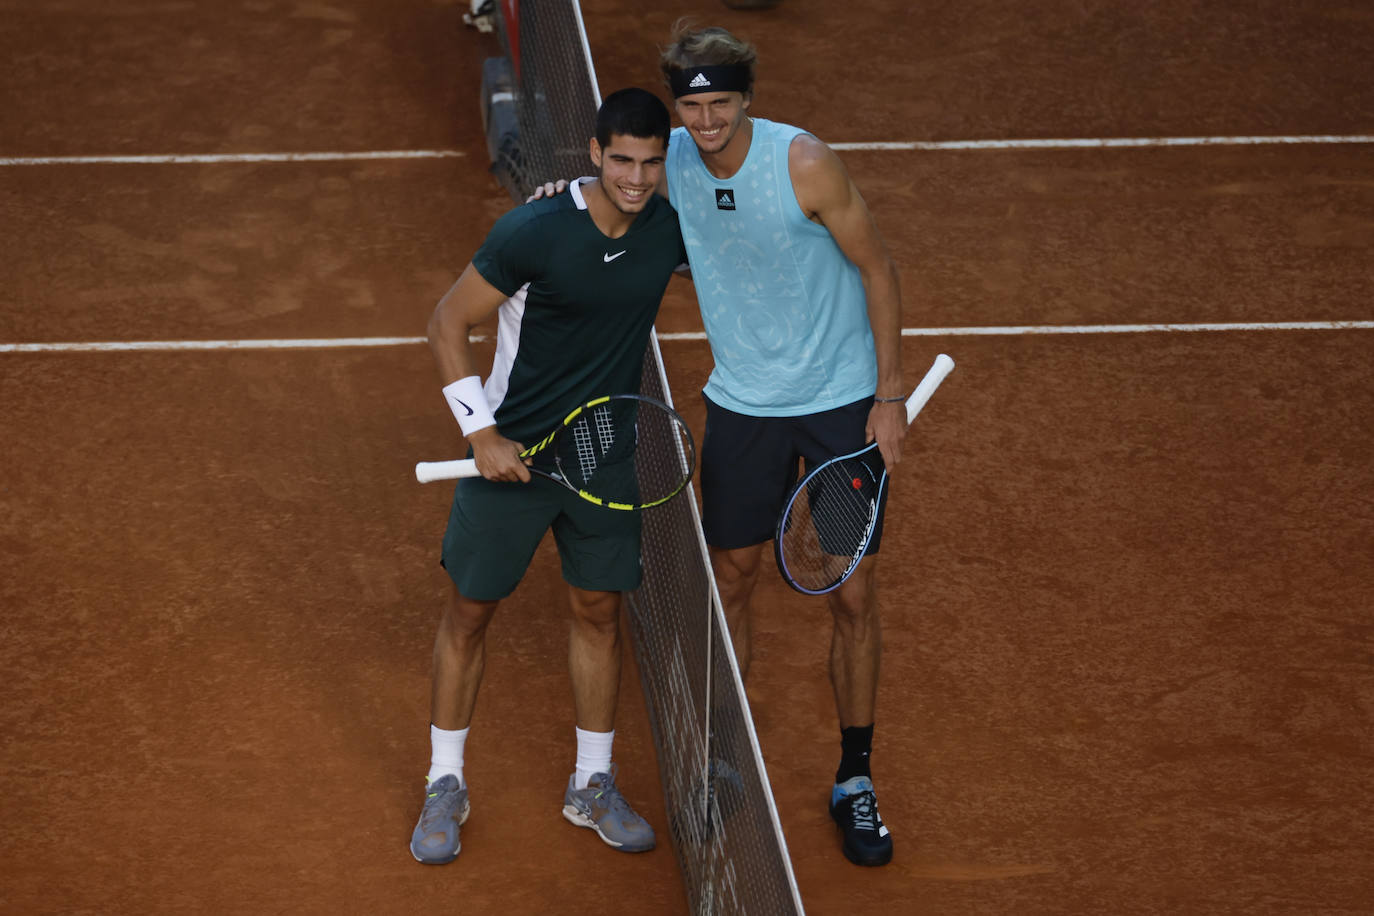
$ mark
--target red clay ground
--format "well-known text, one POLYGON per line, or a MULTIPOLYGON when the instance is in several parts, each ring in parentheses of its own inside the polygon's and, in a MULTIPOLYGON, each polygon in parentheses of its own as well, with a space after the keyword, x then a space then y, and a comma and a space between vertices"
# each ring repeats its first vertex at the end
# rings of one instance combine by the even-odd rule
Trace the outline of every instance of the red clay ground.
MULTIPOLYGON (((808 913, 850 913, 868 905, 932 913, 1368 913, 1374 824, 1367 787, 1372 734, 1374 331, 1348 331, 906 338, 910 381, 942 350, 960 365, 914 428, 891 506, 884 566, 886 645, 874 768, 898 852, 889 868, 863 871, 843 861, 823 804, 837 752, 823 610, 767 580, 749 694, 808 913)), ((468 758, 475 807, 457 864, 422 869, 404 851, 425 769, 429 646, 445 581, 435 559, 449 491, 412 484, 410 464, 459 449, 424 347, 213 353, 0 353, 0 680, 1 910, 8 912, 409 912, 441 906, 477 911, 600 913, 603 892, 659 913, 686 912, 672 850, 620 857, 555 811, 572 757, 561 584, 549 549, 498 619, 468 758)), ((0 156, 457 148, 466 158, 410 162, 0 167, 0 342, 413 336, 507 201, 487 175, 476 101, 477 71, 495 40, 461 28, 453 2, 192 4, 0 6, 0 156)), ((653 82, 654 48, 679 12, 732 26, 758 42, 764 62, 755 114, 801 123, 829 141, 1374 133, 1374 17, 1357 4, 1154 4, 1133 12, 1108 3, 963 4, 944 12, 885 0, 860 5, 791 0, 766 13, 735 13, 703 0, 649 13, 624 0, 590 0, 585 18, 603 89, 653 82)), ((902 268, 908 327, 1369 320, 1374 293, 1374 175, 1368 145, 1072 151, 844 154, 902 268)), ((627 668, 617 750, 628 792, 661 828, 665 822, 640 690, 627 668)), ((676 396, 699 433, 706 345, 673 341, 664 350, 676 396)), ((662 330, 700 328, 685 284, 666 300, 662 330)))

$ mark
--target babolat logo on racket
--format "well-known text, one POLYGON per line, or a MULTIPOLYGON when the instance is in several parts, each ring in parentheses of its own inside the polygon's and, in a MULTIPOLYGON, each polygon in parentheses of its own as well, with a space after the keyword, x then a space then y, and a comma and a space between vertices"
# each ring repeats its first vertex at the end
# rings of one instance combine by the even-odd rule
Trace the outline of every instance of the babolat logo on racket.
POLYGON ((716 202, 718 209, 734 211, 736 208, 732 189, 721 189, 717 195, 716 202))
POLYGON ((709 79, 705 77, 704 73, 700 72, 689 82, 689 87, 694 88, 702 88, 711 86, 709 79))

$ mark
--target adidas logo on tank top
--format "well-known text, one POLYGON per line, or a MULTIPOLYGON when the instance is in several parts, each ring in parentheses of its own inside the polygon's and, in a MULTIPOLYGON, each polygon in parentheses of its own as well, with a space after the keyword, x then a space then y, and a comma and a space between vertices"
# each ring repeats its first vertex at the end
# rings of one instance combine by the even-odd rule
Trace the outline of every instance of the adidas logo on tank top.
POLYGON ((721 210, 730 210, 732 211, 736 209, 732 189, 721 189, 718 193, 716 199, 717 208, 721 210))

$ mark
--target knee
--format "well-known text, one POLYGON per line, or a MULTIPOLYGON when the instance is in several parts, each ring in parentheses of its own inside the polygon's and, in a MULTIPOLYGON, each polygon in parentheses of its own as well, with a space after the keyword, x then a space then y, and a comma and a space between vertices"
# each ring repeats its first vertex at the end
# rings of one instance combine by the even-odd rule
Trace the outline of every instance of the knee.
POLYGON ((585 633, 592 634, 604 639, 617 639, 619 633, 621 598, 619 593, 611 592, 595 592, 573 591, 570 602, 572 609, 574 625, 585 633))
POLYGON ((441 622, 439 639, 450 642, 461 642, 482 636, 494 614, 498 601, 481 601, 465 598, 455 593, 450 599, 441 622))
POLYGON ((831 612, 838 625, 859 628, 864 628, 876 624, 878 619, 878 606, 875 583, 871 571, 861 568, 858 573, 828 595, 831 612))
POLYGON ((757 579, 760 565, 758 552, 720 550, 713 552, 713 567, 718 587, 725 597, 751 591, 757 579))

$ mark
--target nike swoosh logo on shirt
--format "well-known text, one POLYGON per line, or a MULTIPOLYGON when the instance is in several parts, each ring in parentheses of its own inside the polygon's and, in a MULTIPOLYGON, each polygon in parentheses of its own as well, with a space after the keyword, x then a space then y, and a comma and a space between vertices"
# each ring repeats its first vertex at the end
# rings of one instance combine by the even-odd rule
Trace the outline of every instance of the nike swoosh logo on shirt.
POLYGON ((623 250, 613 255, 607 253, 603 255, 603 262, 608 263, 625 254, 627 250, 623 250))

